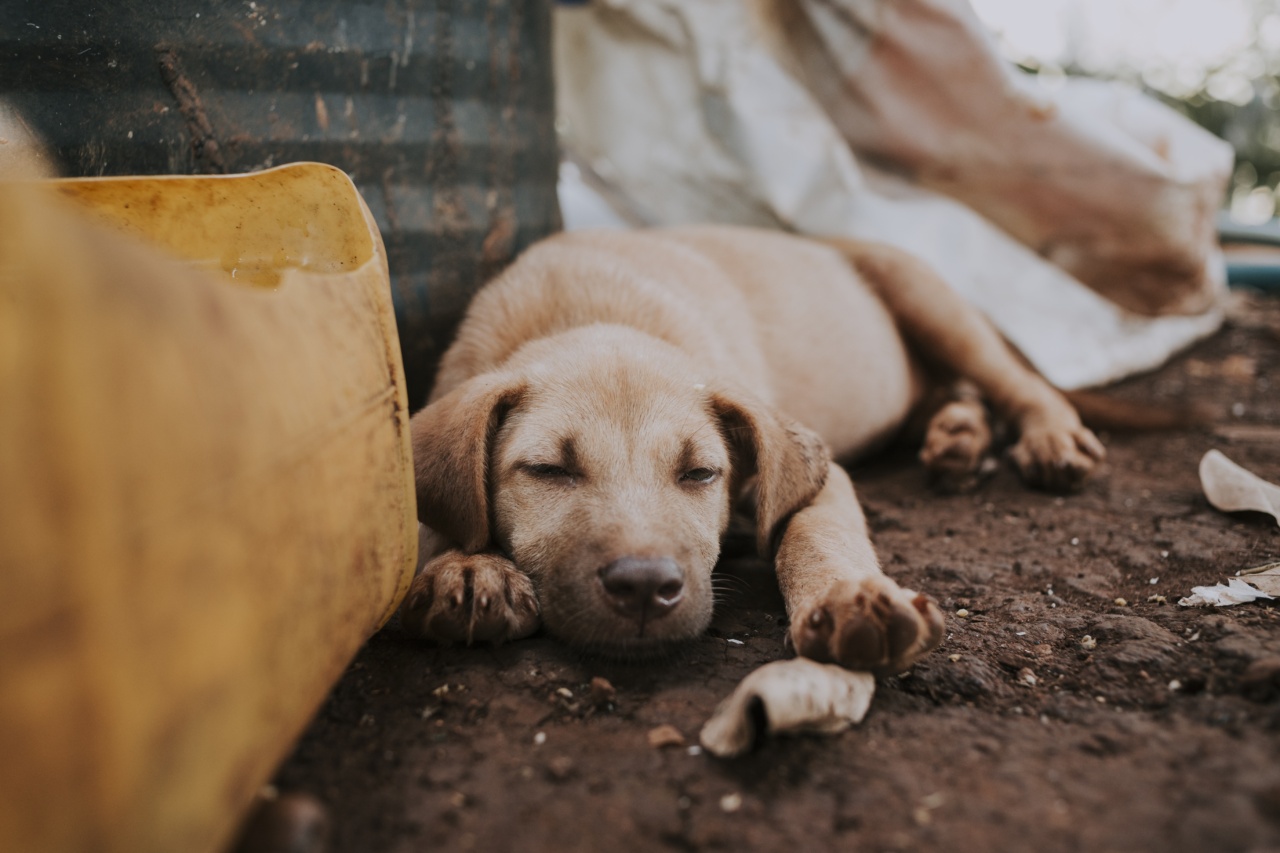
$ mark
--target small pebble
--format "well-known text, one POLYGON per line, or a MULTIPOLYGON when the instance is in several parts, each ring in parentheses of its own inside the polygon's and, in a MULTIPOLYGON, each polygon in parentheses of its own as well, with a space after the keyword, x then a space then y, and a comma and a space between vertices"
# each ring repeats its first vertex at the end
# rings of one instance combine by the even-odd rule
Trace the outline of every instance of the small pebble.
POLYGON ((266 853, 270 851, 289 851, 293 853, 321 853, 328 848, 329 820, 326 808, 315 797, 301 793, 280 794, 273 789, 273 797, 261 796, 241 828, 239 837, 230 849, 232 853, 266 853))
POLYGON ((685 742, 683 734, 674 726, 667 724, 663 724, 649 731, 647 737, 650 748, 662 748, 670 746, 683 746, 685 742))
POLYGON ((1081 639, 1080 644, 1083 649, 1090 650, 1096 648, 1098 641, 1090 635, 1084 635, 1081 639))
POLYGON ((547 773, 553 780, 560 781, 566 780, 572 775, 575 768, 573 760, 566 756, 558 756, 551 759, 547 765, 547 773))
POLYGON ((567 699, 572 699, 573 695, 572 691, 567 688, 561 687, 556 690, 556 693, 560 696, 567 699))
POLYGON ((535 734, 533 738, 533 744, 540 746, 546 743, 547 739, 546 733, 540 731, 535 734))
POLYGON ((952 662, 956 662, 960 661, 962 656, 957 653, 955 654, 948 655, 948 659, 952 662))
POLYGON ((733 645, 742 646, 746 644, 743 641, 736 639, 727 639, 727 643, 733 645))
POLYGON ((733 793, 723 796, 719 801, 719 805, 722 811, 729 813, 735 813, 741 809, 743 802, 742 796, 737 793, 733 793))
POLYGON ((1280 691, 1280 656, 1261 657, 1249 664, 1239 678, 1240 691, 1247 697, 1259 701, 1271 701, 1280 691))
POLYGON ((962 608, 955 611, 955 615, 959 618, 966 618, 970 616, 970 612, 966 608, 962 608))
POLYGON ((1155 594, 1148 596, 1147 603, 1164 604, 1168 602, 1166 596, 1159 594, 1155 594))
POLYGON ((590 683, 590 693, 593 704, 598 707, 604 707, 615 701, 616 697, 616 691, 612 684, 607 680, 601 677, 593 677, 590 683))
POLYGON ((687 754, 690 756, 699 756, 702 752, 702 747, 698 745, 690 745, 687 750, 687 754))
POLYGON ((1121 607, 1125 607, 1128 603, 1126 599, 1119 597, 1114 600, 1114 605, 1121 607))
POLYGON ((1179 679, 1174 679, 1169 682, 1168 689, 1172 692, 1176 692, 1181 689, 1182 685, 1179 679))
POLYGON ((1159 577, 1152 577, 1149 581, 1150 586, 1151 585, 1157 585, 1159 581, 1159 577))
POLYGON ((1019 671, 1018 676, 1019 682, 1027 686, 1035 686, 1038 680, 1033 671, 1029 668, 1024 667, 1019 671))

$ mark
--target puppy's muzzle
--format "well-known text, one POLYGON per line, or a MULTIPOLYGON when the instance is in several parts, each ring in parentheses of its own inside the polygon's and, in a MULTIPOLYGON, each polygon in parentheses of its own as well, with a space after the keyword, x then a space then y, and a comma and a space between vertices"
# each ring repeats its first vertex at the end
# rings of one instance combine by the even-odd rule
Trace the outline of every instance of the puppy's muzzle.
POLYGON ((611 607, 622 616, 639 621, 641 627, 647 622, 664 616, 673 610, 683 598, 685 587, 683 573, 678 564, 669 557, 654 558, 650 557, 626 556, 613 561, 599 570, 598 574, 606 599, 611 607))

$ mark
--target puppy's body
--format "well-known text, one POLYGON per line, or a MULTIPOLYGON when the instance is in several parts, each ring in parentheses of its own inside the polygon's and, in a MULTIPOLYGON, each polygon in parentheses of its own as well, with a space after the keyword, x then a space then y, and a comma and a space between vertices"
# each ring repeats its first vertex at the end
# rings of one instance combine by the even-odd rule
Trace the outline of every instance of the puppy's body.
POLYGON ((836 250, 822 244, 775 232, 717 227, 656 231, 567 233, 543 242, 527 252, 513 270, 478 293, 455 344, 444 358, 433 401, 474 376, 498 368, 528 342, 549 338, 567 329, 600 323, 626 326, 673 345, 688 356, 691 370, 705 377, 731 381, 817 432, 837 459, 849 459, 894 431, 922 396, 925 384, 886 307, 836 250))
MULTIPOLYGON (((440 371, 431 402, 412 420, 421 518, 443 538, 406 603, 405 625, 435 640, 501 639, 529 633, 540 621, 569 640, 617 651, 641 651, 699 633, 711 618, 710 576, 732 504, 746 487, 754 491, 760 549, 774 556, 797 648, 803 654, 860 668, 899 669, 939 642, 943 620, 929 599, 898 587, 880 572, 848 476, 828 459, 848 460, 894 434, 927 395, 938 368, 972 380, 1023 433, 1013 455, 1029 480, 1065 486, 1085 475, 1102 451, 1063 398, 1017 360, 984 321, 917 262, 887 248, 850 243, 830 245, 778 233, 720 226, 645 232, 589 232, 560 235, 528 250, 513 267, 478 293, 440 371)), ((954 403, 935 415, 922 456, 938 472, 972 474, 990 443, 981 405, 971 400, 954 403)))

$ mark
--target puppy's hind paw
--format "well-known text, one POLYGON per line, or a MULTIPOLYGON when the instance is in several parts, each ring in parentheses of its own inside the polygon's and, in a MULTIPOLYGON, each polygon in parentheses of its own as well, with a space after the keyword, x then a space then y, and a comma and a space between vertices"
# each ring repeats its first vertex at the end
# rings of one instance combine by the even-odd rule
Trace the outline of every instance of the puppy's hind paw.
POLYGON ((467 555, 455 550, 450 550, 430 560, 413 582, 400 613, 401 625, 407 633, 443 644, 485 642, 499 643, 528 636, 538 629, 540 622, 539 606, 531 580, 504 557, 486 553, 467 555))
POLYGON ((885 576, 874 576, 858 581, 839 581, 819 600, 796 611, 791 628, 791 640, 799 654, 821 662, 834 662, 852 670, 868 670, 880 676, 902 672, 939 644, 943 636, 944 620, 940 610, 928 596, 904 589, 885 576))
POLYGON ((929 473, 931 483, 939 492, 954 493, 972 491, 984 477, 995 470, 989 454, 993 439, 985 408, 977 400, 960 400, 951 402, 938 411, 930 421, 919 456, 929 473))
POLYGON ((1027 485, 1054 491, 1069 491, 1079 488, 1105 457, 1105 448, 1089 429, 1078 424, 1068 426, 1037 425, 1023 428, 1019 441, 1007 453, 1027 485))

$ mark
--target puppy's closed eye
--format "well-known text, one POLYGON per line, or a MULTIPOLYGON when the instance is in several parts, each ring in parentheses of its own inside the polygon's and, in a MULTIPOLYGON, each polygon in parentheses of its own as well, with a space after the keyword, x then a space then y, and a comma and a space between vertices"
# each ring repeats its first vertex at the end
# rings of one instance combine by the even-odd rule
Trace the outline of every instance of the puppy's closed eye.
POLYGON ((682 484, 695 485, 707 485, 713 482, 722 475, 720 471, 712 468, 699 467, 690 469, 682 473, 679 479, 682 484))
POLYGON ((544 480, 574 480, 578 475, 564 466, 548 463, 525 462, 517 465, 522 471, 536 478, 544 480))

